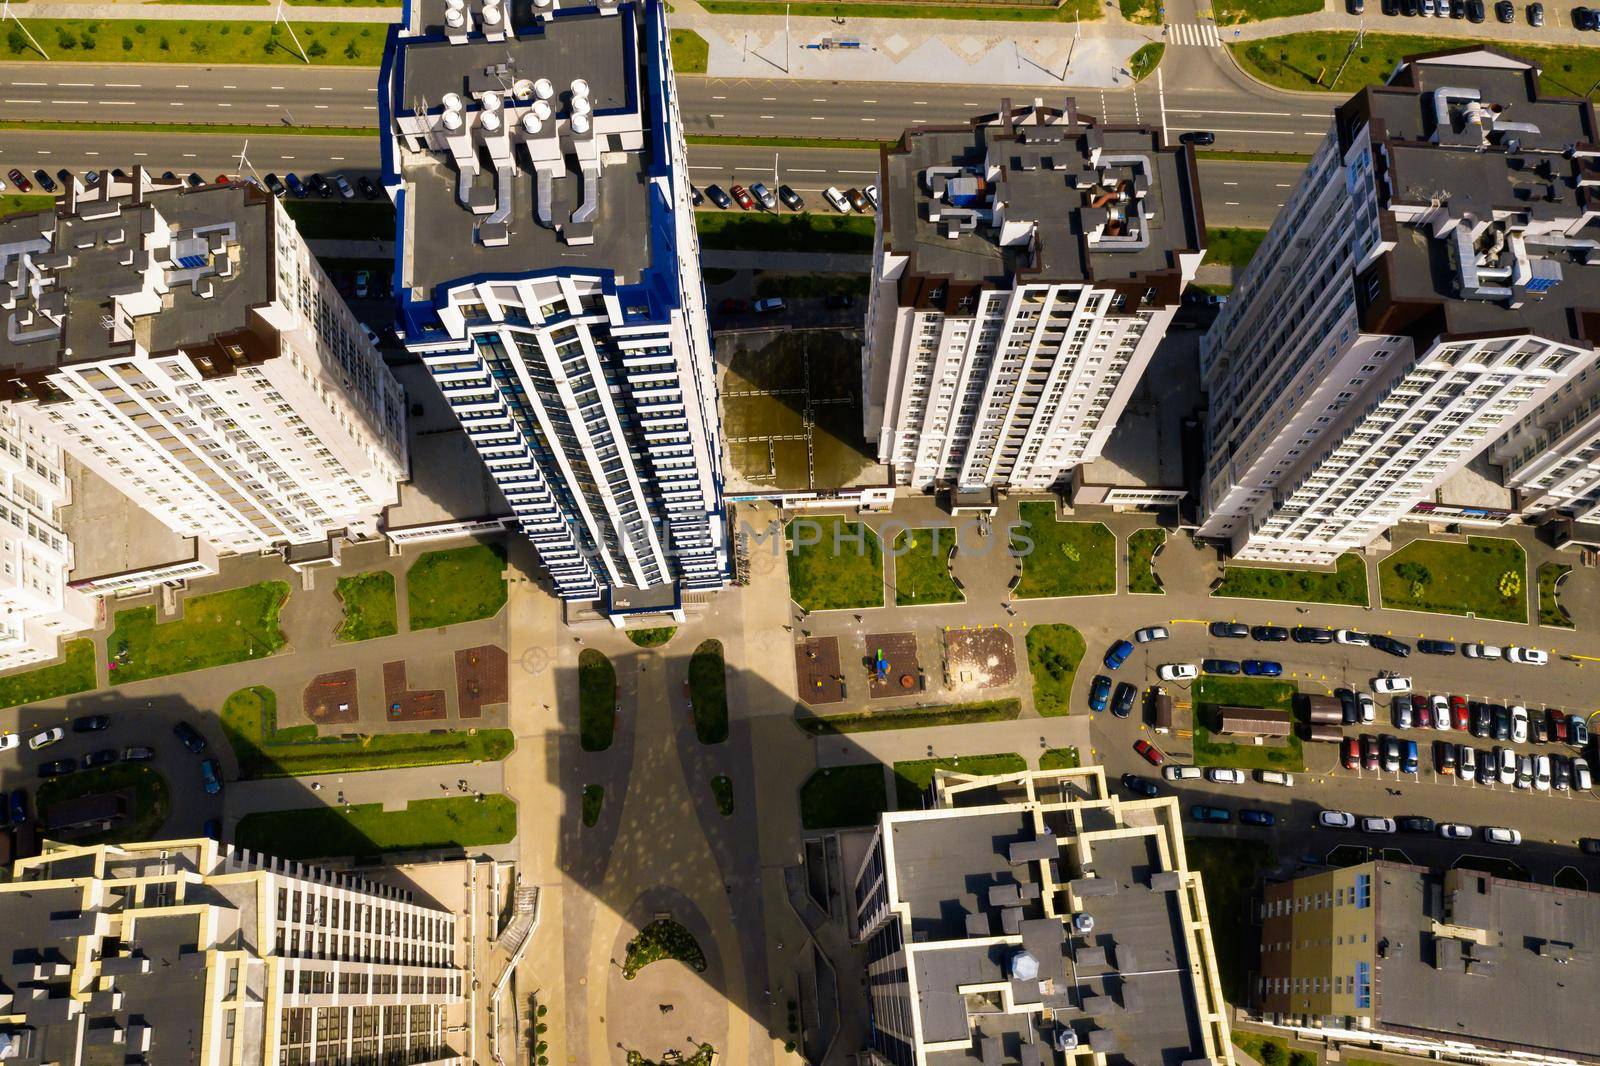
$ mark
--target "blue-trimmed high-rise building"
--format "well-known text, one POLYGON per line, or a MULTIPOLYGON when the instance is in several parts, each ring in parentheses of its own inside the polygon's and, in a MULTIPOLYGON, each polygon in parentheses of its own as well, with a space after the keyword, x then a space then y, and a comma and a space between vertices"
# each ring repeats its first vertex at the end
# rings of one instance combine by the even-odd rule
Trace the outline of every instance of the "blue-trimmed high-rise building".
POLYGON ((384 179, 398 213, 395 284, 406 347, 424 361, 513 509, 563 599, 597 600, 619 625, 628 614, 680 612, 683 592, 725 586, 730 572, 714 370, 663 0, 588 0, 581 6, 556 0, 407 0, 404 22, 392 29, 380 78, 384 179))

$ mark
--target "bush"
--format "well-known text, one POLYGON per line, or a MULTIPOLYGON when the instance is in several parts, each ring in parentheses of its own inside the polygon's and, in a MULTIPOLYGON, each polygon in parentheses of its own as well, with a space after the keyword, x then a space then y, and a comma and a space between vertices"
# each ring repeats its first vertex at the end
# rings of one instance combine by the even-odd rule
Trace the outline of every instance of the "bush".
POLYGON ((1260 1049, 1260 1058, 1263 1066, 1284 1066, 1286 1058, 1285 1052, 1282 1046, 1274 1042, 1266 1042, 1260 1049))
POLYGON ((8 47, 13 54, 20 54, 30 47, 27 37, 20 28, 14 26, 9 29, 7 36, 8 47))
POLYGON ((307 50, 307 55, 312 58, 318 58, 326 55, 327 49, 320 41, 313 41, 307 50))
POLYGON ((122 38, 122 47, 124 51, 131 51, 133 47, 133 42, 132 38, 125 35, 122 38))
POLYGON ((1395 567, 1395 572, 1401 579, 1416 584, 1425 585, 1432 581, 1432 575, 1428 568, 1422 564, 1411 562, 1402 562, 1395 567))

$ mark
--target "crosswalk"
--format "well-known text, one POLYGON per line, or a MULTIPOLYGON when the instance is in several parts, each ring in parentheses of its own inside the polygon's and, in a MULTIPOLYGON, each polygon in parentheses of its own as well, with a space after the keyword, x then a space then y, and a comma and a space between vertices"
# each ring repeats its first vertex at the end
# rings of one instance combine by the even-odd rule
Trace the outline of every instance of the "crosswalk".
POLYGON ((1210 47, 1220 47, 1222 43, 1216 25, 1208 23, 1191 24, 1187 23, 1166 25, 1168 44, 1210 47))

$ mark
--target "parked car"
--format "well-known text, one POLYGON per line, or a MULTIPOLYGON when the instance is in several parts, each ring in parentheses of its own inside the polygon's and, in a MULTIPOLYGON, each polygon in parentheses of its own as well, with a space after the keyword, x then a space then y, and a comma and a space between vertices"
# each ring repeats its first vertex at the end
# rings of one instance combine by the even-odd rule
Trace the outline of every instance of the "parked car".
POLYGON ((1364 734, 1360 737, 1361 759, 1362 770, 1379 770, 1380 748, 1378 738, 1368 734, 1364 734))
POLYGON ((1105 666, 1113 671, 1119 668, 1133 652, 1134 648, 1132 643, 1124 639, 1116 642, 1108 649, 1103 660, 1105 666))
POLYGON ((0 752, 14 749, 20 747, 21 739, 17 733, 0 733, 0 752))
POLYGON ((1211 145, 1215 143, 1215 134, 1210 131, 1190 131, 1180 135, 1180 142, 1198 146, 1211 145))
POLYGON ((1571 763, 1573 786, 1577 791, 1590 791, 1594 785, 1588 760, 1580 756, 1572 759, 1571 763))
POLYGON ((720 186, 714 184, 706 186, 705 195, 719 208, 726 209, 733 206, 733 201, 720 186))
POLYGON ((115 749, 102 749, 84 756, 82 763, 84 769, 92 769, 116 763, 120 760, 120 753, 115 749))
POLYGON ((1452 728, 1452 715, 1448 700, 1444 696, 1435 694, 1429 698, 1429 704, 1433 719, 1434 728, 1440 730, 1448 730, 1452 728))
POLYGON ((1548 653, 1542 650, 1517 646, 1510 646, 1505 649, 1505 656, 1507 661, 1518 664, 1542 666, 1548 664, 1549 660, 1548 653))
POLYGON ((1168 781, 1194 780, 1203 778, 1204 771, 1201 767, 1190 765, 1168 765, 1162 769, 1162 776, 1168 781))
POLYGON ((1382 770, 1386 772, 1400 772, 1404 748, 1399 739, 1391 736, 1385 735, 1382 739, 1382 770))
POLYGON ((103 731, 109 727, 111 721, 109 716, 102 714, 77 717, 72 723, 72 731, 76 733, 83 733, 103 731))
POLYGON ((1487 659, 1500 659, 1503 655, 1502 649, 1496 645, 1480 643, 1468 643, 1461 646, 1462 653, 1466 658, 1487 659))
POLYGON ((1374 677, 1371 682, 1371 686, 1374 692, 1379 694, 1408 692, 1411 687, 1411 679, 1405 676, 1395 675, 1374 677))
POLYGON ((1249 626, 1241 622, 1221 621, 1213 621, 1207 626, 1210 636, 1220 639, 1242 639, 1247 638, 1252 634, 1249 626))
POLYGON ((222 790, 223 785, 220 764, 215 757, 208 757, 201 762, 200 769, 202 784, 205 792, 209 795, 218 795, 222 790))
POLYGON ((824 199, 837 211, 843 214, 851 213, 850 203, 836 187, 830 186, 823 190, 824 199))
POLYGON ((1587 745, 1589 738, 1589 732, 1586 720, 1581 716, 1574 714, 1568 720, 1568 742, 1572 747, 1582 748, 1587 745))
POLYGON ((1356 737, 1345 737, 1341 743, 1341 762, 1345 769, 1356 770, 1361 767, 1361 745, 1356 737))
POLYGON ((31 750, 38 750, 56 743, 64 738, 66 732, 60 727, 52 727, 41 731, 29 738, 28 745, 31 750))
POLYGON ((1192 820, 1211 823, 1226 823, 1231 821, 1231 814, 1227 809, 1203 804, 1194 804, 1190 810, 1192 820))
POLYGON ((1550 756, 1546 754, 1541 754, 1533 758, 1532 775, 1533 788, 1538 791, 1550 791, 1552 780, 1552 766, 1550 756))
POLYGON ((1423 834, 1431 834, 1435 832, 1435 823, 1433 819, 1423 816, 1402 816, 1396 820, 1399 831, 1404 833, 1423 834))
POLYGON ((1469 22, 1477 24, 1485 22, 1485 8, 1483 0, 1466 0, 1466 16, 1469 22))
POLYGON ((1341 688, 1335 690, 1333 694, 1341 705, 1342 725, 1355 725, 1359 720, 1360 714, 1359 705, 1353 692, 1347 689, 1341 688))
POLYGON ((1458 695, 1451 695, 1448 700, 1452 728, 1461 731, 1467 731, 1469 723, 1468 718, 1468 708, 1465 698, 1458 695))
POLYGON ((1264 642, 1284 642, 1290 639, 1289 630, 1285 627, 1273 625, 1257 625, 1250 628, 1250 634, 1253 640, 1264 642))
POLYGON ((1497 20, 1504 24, 1513 22, 1515 18, 1515 11, 1514 4, 1509 0, 1500 0, 1495 6, 1495 12, 1497 20))
POLYGON ((1220 768, 1214 767, 1206 770, 1206 780, 1215 784, 1228 784, 1233 785, 1245 783, 1247 779, 1243 771, 1231 768, 1220 768))
POLYGON ((877 185, 868 185, 863 190, 863 195, 874 211, 879 210, 879 199, 877 185))
POLYGON ((1457 763, 1457 753, 1454 745, 1445 741, 1434 741, 1434 750, 1435 772, 1443 776, 1455 776, 1457 763))
POLYGON ((779 186, 778 195, 779 200, 786 206, 795 211, 802 211, 805 207, 805 200, 789 186, 784 184, 779 186))
POLYGON ((1483 752, 1479 761, 1478 778, 1478 784, 1491 784, 1498 780, 1500 767, 1498 755, 1496 749, 1490 748, 1483 752))
POLYGON ((703 204, 705 197, 704 193, 696 186, 691 183, 690 190, 692 206, 698 207, 703 204))
POLYGON ((1548 721, 1545 717, 1535 712, 1531 712, 1529 719, 1530 734, 1532 743, 1540 745, 1547 744, 1550 740, 1548 721))
POLYGON ((1131 773, 1123 773, 1120 778, 1123 788, 1128 791, 1153 798, 1159 796, 1159 788, 1154 782, 1131 773))
POLYGON ((855 299, 853 295, 847 292, 829 293, 824 299, 824 306, 829 309, 849 309, 855 306, 855 299))
POLYGON ((206 740, 193 726, 186 722, 182 721, 175 724, 173 731, 185 748, 192 753, 198 754, 206 750, 207 744, 206 740))
POLYGON ((1551 767, 1551 787, 1558 791, 1567 791, 1571 788, 1572 779, 1571 760, 1566 756, 1559 754, 1553 754, 1548 757, 1551 767))
POLYGON ((18 193, 30 193, 34 187, 31 182, 19 168, 11 168, 8 172, 8 177, 18 193))
POLYGON ((1157 766, 1161 765, 1165 758, 1162 752, 1146 740, 1141 739, 1134 742, 1134 751, 1152 765, 1157 766))
POLYGON ((1201 667, 1202 673, 1222 675, 1238 675, 1241 671, 1241 664, 1234 660, 1206 658, 1202 662, 1201 667))
POLYGON ((1130 716, 1136 700, 1138 691, 1137 687, 1130 682, 1124 681, 1117 685, 1112 701, 1111 708, 1112 714, 1119 718, 1126 718, 1130 716))
POLYGON ((331 181, 336 188, 342 199, 349 200, 355 199, 355 191, 353 187, 346 177, 341 172, 332 176, 331 181))
POLYGON ((276 197, 284 197, 288 191, 282 180, 274 173, 269 172, 265 176, 264 181, 267 189, 276 197))
POLYGON ((363 197, 369 200, 376 200, 379 196, 379 190, 370 177, 362 176, 356 184, 363 197))
POLYGON ((1577 6, 1572 9, 1572 21, 1575 28, 1581 31, 1594 30, 1596 22, 1596 13, 1584 6, 1577 6))
POLYGON ((1491 728, 1491 716, 1488 705, 1479 701, 1471 701, 1469 705, 1469 728, 1473 736, 1481 738, 1489 737, 1491 728))
POLYGON ((284 178, 284 182, 291 194, 296 198, 303 198, 306 194, 307 190, 304 184, 298 176, 292 172, 288 172, 284 178))
POLYGON ((1464 823, 1448 822, 1438 825, 1437 830, 1440 836, 1449 840, 1470 840, 1473 835, 1473 827, 1464 823))
POLYGON ((1477 765, 1476 748, 1463 744, 1458 747, 1458 776, 1465 780, 1471 781, 1476 779, 1477 771, 1477 765))
POLYGON ((1416 641, 1416 649, 1423 654, 1443 656, 1453 656, 1457 654, 1457 645, 1452 641, 1423 638, 1416 641))
POLYGON ((1395 728, 1404 730, 1413 728, 1415 718, 1410 697, 1406 696, 1396 696, 1391 705, 1392 718, 1395 728))
POLYGON ((1371 634, 1370 639, 1371 646, 1390 655, 1401 658, 1408 657, 1411 652, 1411 646, 1404 642, 1383 634, 1371 634))
POLYGON ((1360 820, 1360 828, 1363 833, 1387 835, 1394 834, 1397 830, 1396 822, 1391 818, 1379 816, 1363 816, 1360 820))
POLYGON ((1103 711, 1107 708, 1112 687, 1111 679, 1102 674, 1094 677, 1092 681, 1089 696, 1089 705, 1092 711, 1097 712, 1103 711))
POLYGON ((1135 643, 1149 643, 1168 639, 1170 635, 1166 627, 1160 626, 1149 626, 1137 630, 1134 635, 1135 643))
POLYGON ((1263 827, 1270 827, 1276 824, 1276 816, 1271 812, 1265 810, 1245 808, 1239 811, 1239 823, 1263 827))
POLYGON ((37 772, 40 778, 49 778, 63 776, 75 772, 78 767, 76 760, 69 758, 64 758, 45 762, 39 766, 37 772))
POLYGON ((1433 710, 1432 705, 1425 696, 1418 694, 1412 694, 1409 698, 1411 703, 1413 715, 1418 728, 1427 729, 1434 728, 1433 710))
POLYGON ((870 205, 859 189, 852 187, 845 191, 845 196, 853 209, 858 212, 865 213, 869 212, 870 205))
POLYGON ((1268 770, 1256 770, 1252 775, 1257 782, 1277 785, 1285 787, 1292 787, 1295 781, 1292 774, 1280 771, 1268 770))
POLYGON ((1291 631, 1291 639, 1298 643, 1307 643, 1324 644, 1333 643, 1335 638, 1333 631, 1326 628, 1306 626, 1296 626, 1291 631))
POLYGON ((26 789, 18 787, 10 793, 9 807, 12 823, 17 826, 22 826, 29 821, 28 795, 26 789))
POLYGON ((1370 643, 1369 636, 1363 632, 1346 629, 1335 630, 1334 637, 1336 642, 1343 645, 1358 646, 1366 646, 1370 643))
POLYGON ((308 181, 308 185, 320 198, 330 198, 335 191, 333 186, 322 173, 313 173, 308 181))
POLYGON ((1522 841, 1522 836, 1519 830, 1501 827, 1483 827, 1483 839, 1489 843, 1510 846, 1520 845, 1522 841))
POLYGON ((755 206, 755 201, 747 190, 739 184, 730 185, 729 193, 741 209, 747 211, 755 206))
POLYGON ((1199 668, 1191 663, 1167 663, 1159 666, 1157 672, 1160 679, 1166 681, 1180 681, 1193 680, 1199 676, 1199 668))
POLYGON ((44 169, 40 168, 35 170, 34 175, 35 180, 45 192, 52 193, 58 192, 58 187, 56 183, 44 169))
POLYGON ((1318 827, 1334 829, 1350 829, 1355 827, 1356 819, 1353 814, 1341 811, 1323 810, 1318 815, 1316 823, 1318 827))
POLYGON ((1560 743, 1567 743, 1569 734, 1568 725, 1568 716, 1556 708, 1546 708, 1546 717, 1547 733, 1551 742, 1560 743))
POLYGON ((1511 722, 1511 738, 1514 743, 1521 744, 1527 743, 1529 739, 1529 717, 1526 708, 1518 705, 1510 708, 1511 722))
POLYGON ((1515 752, 1502 747, 1495 749, 1497 768, 1496 780, 1501 784, 1508 785, 1515 785, 1517 778, 1517 756, 1515 752))
POLYGON ((1544 9, 1542 3, 1535 2, 1528 5, 1527 9, 1527 17, 1530 25, 1536 27, 1541 27, 1544 23, 1544 9))
POLYGON ((1242 671, 1245 676, 1260 677, 1277 677, 1282 675, 1282 665, 1275 661, 1268 660, 1246 659, 1241 664, 1242 671))
POLYGON ((1523 754, 1517 757, 1516 766, 1516 775, 1515 784, 1518 789, 1527 790, 1533 790, 1535 779, 1535 761, 1532 755, 1523 754))
POLYGON ((1416 774, 1419 768, 1418 745, 1414 740, 1404 740, 1402 754, 1402 772, 1410 774, 1416 774))
POLYGON ((771 297, 756 301, 752 306, 755 313, 771 313, 786 310, 785 301, 780 297, 771 297))
POLYGON ((1490 732, 1493 739, 1500 740, 1509 740, 1511 735, 1511 713, 1507 707, 1497 704, 1491 704, 1489 709, 1491 717, 1490 732))
POLYGON ((121 755, 122 760, 131 762, 138 761, 152 761, 156 756, 154 749, 146 746, 132 746, 124 749, 121 755))

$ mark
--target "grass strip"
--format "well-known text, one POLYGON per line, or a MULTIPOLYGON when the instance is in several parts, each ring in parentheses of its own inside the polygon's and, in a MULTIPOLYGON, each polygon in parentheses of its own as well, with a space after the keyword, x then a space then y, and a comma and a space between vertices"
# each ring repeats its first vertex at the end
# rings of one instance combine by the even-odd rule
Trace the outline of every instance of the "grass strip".
POLYGON ((1041 753, 1039 764, 1041 770, 1056 770, 1077 768, 1081 765, 1079 749, 1075 747, 1065 747, 1061 748, 1047 748, 1041 753))
POLYGON ((279 613, 289 594, 289 584, 278 580, 184 599, 182 619, 159 623, 154 605, 116 612, 114 628, 107 641, 112 681, 119 684, 265 657, 279 651, 287 641, 278 624, 279 613))
POLYGON ((583 787, 581 797, 581 815, 583 826, 592 827, 597 823, 603 807, 605 791, 603 786, 596 784, 588 784, 583 787))
POLYGON ((249 813, 238 822, 234 840, 238 846, 285 859, 297 860, 339 856, 370 856, 385 852, 478 847, 509 842, 516 837, 516 803, 505 795, 489 794, 480 799, 464 796, 410 801, 404 809, 386 813, 381 803, 249 813))
POLYGON ((900 761, 893 765, 896 780, 897 808, 903 810, 920 808, 937 770, 944 769, 977 776, 984 776, 1025 771, 1028 765, 1018 753, 994 753, 989 754, 900 761))
POLYGON ((614 737, 617 687, 615 670, 609 659, 597 649, 583 649, 579 659, 580 743, 583 750, 594 752, 609 749, 614 737))
POLYGON ((824 138, 760 135, 737 135, 687 134, 685 143, 712 146, 734 146, 808 148, 875 151, 896 142, 861 138, 824 138))
POLYGON ((795 719, 797 726, 811 736, 839 735, 851 733, 1014 720, 1019 717, 1021 709, 1020 701, 1014 698, 947 705, 932 705, 820 715, 799 714, 795 719))
POLYGON ((840 2, 804 2, 788 4, 771 0, 701 0, 701 6, 710 14, 757 15, 839 18, 882 18, 982 20, 1036 22, 1071 22, 1079 19, 1091 21, 1102 18, 1100 8, 1087 0, 1066 0, 1059 8, 1042 3, 1032 6, 1007 6, 995 3, 975 3, 964 5, 840 2))
POLYGON ((1198 873, 1202 881, 1223 994, 1230 1003, 1243 1002, 1248 974, 1257 960, 1250 906, 1256 881, 1261 871, 1272 868, 1276 861, 1271 848, 1259 841, 1206 838, 1185 838, 1185 852, 1188 868, 1198 873))
POLYGON ((803 828, 810 830, 852 827, 872 824, 887 808, 888 803, 882 763, 873 762, 829 767, 816 770, 804 782, 799 793, 803 828))
POLYGON ((874 218, 860 215, 814 215, 808 211, 795 214, 750 213, 701 210, 696 212, 696 225, 702 247, 715 250, 796 251, 871 254, 875 237, 874 218))
POLYGON ((1241 270, 1249 263, 1268 233, 1265 228, 1222 227, 1206 229, 1206 262, 1229 265, 1241 270))
POLYGON ((1308 153, 1274 152, 1259 152, 1255 151, 1203 149, 1195 151, 1198 158, 1207 160, 1268 163, 1289 163, 1308 164, 1314 157, 1308 153))
POLYGON ((1213 9, 1217 25, 1230 25, 1279 18, 1318 13, 1323 10, 1322 0, 1215 0, 1213 9))
POLYGON ((670 35, 670 45, 673 70, 678 74, 702 74, 706 73, 709 50, 709 44, 702 36, 691 30, 671 30, 670 35))
POLYGON ((723 816, 731 816, 734 810, 734 793, 731 778, 726 775, 716 775, 710 779, 710 787, 719 811, 723 816))
POLYGON ((93 640, 88 637, 64 642, 62 662, 0 677, 0 707, 13 707, 95 689, 97 683, 93 640))
POLYGON ((1029 667, 1032 678, 1035 709, 1042 717, 1063 716, 1071 713, 1070 699, 1077 669, 1085 655, 1085 642, 1080 632, 1070 625, 1062 623, 1045 623, 1029 627, 1026 638, 1029 667))
POLYGON ((1574 624, 1570 615, 1561 601, 1559 587, 1560 583, 1573 568, 1568 565, 1553 563, 1540 564, 1537 574, 1539 589, 1539 623, 1544 626, 1573 628, 1574 624))
POLYGON ((676 632, 677 626, 668 626, 626 631, 629 639, 636 646, 647 649, 661 647, 668 643, 676 632))
POLYGON ((1217 597, 1266 599, 1295 602, 1315 602, 1361 606, 1367 606, 1368 598, 1365 562, 1359 554, 1347 553, 1339 558, 1334 572, 1277 569, 1247 565, 1227 565, 1223 578, 1212 594, 1217 597))
POLYGON ((1525 587, 1526 553, 1515 540, 1487 537, 1469 537, 1466 543, 1420 539, 1412 541, 1384 559, 1378 566, 1383 607, 1461 615, 1525 623, 1528 616, 1527 591, 1525 587))
POLYGON ((376 125, 356 127, 338 126, 305 126, 227 123, 99 122, 52 120, 33 121, 29 120, 0 119, 0 129, 44 131, 129 133, 136 132, 183 134, 248 136, 267 135, 364 137, 377 137, 381 132, 376 125))
POLYGON ((1116 538, 1103 523, 1087 521, 1056 521, 1053 502, 1022 502, 1019 509, 1021 524, 1013 531, 1012 550, 1021 561, 1022 572, 1014 590, 1016 598, 1030 598, 1112 594, 1116 592, 1116 538))
POLYGON ((697 739, 704 744, 716 744, 726 740, 729 732, 724 653, 720 641, 711 638, 698 646, 690 659, 687 676, 697 739))
POLYGON ((956 529, 949 526, 932 526, 901 530, 893 543, 896 606, 906 606, 963 602, 964 596, 952 577, 949 563, 957 544, 956 529))
MULTIPOLYGON (((0 194, 0 219, 21 214, 31 214, 52 209, 56 197, 46 194, 0 194)), ((20 128, 32 125, 25 123, 0 123, 0 128, 20 128)))
POLYGON ((883 605, 883 561, 880 541, 874 532, 862 523, 846 521, 842 515, 805 516, 792 520, 785 534, 792 548, 788 555, 788 569, 792 599, 806 611, 879 607, 883 605))
MULTIPOLYGON (((294 33, 305 52, 305 59, 282 24, 226 20, 47 19, 33 18, 21 20, 54 61, 287 65, 343 66, 378 67, 389 28, 385 25, 348 22, 295 22, 294 33)), ((7 33, 0 56, 11 61, 45 61, 47 57, 31 46, 23 33, 14 29, 7 33)))
POLYGON ((1156 69, 1163 57, 1166 45, 1158 42, 1144 45, 1137 50, 1129 60, 1129 70, 1135 81, 1141 81, 1156 69))
POLYGON ((1128 592, 1142 594, 1160 594, 1164 591, 1159 576, 1155 570, 1154 563, 1155 553, 1165 544, 1166 532, 1158 527, 1135 530, 1129 535, 1127 543, 1128 576, 1128 592))

